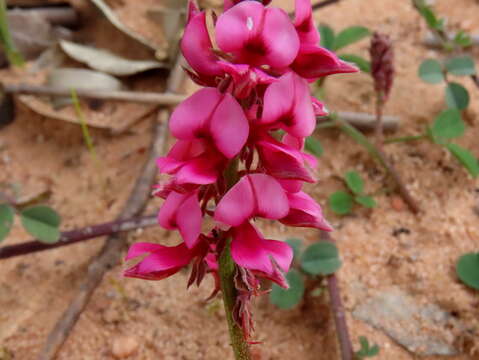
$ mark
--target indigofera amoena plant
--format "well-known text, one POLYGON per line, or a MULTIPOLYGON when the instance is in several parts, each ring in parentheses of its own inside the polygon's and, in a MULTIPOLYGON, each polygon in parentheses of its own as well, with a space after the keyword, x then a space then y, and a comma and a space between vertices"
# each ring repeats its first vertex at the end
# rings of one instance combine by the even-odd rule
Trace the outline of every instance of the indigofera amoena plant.
POLYGON ((157 185, 155 194, 165 199, 158 215, 159 224, 166 229, 179 231, 183 240, 179 245, 170 246, 148 243, 136 243, 128 250, 127 259, 148 255, 125 271, 126 276, 158 281, 172 275, 191 263, 192 270, 188 284, 200 284, 206 273, 212 273, 216 280, 215 292, 222 291, 232 344, 237 359, 249 359, 247 341, 251 340, 252 321, 249 303, 252 297, 262 293, 259 278, 269 279, 283 287, 289 287, 284 274, 288 272, 293 256, 292 248, 283 241, 265 239, 255 224, 257 218, 277 220, 288 226, 310 227, 330 231, 331 227, 323 217, 321 207, 301 189, 304 182, 314 183, 315 158, 303 152, 304 141, 315 129, 317 116, 327 115, 323 104, 311 96, 308 83, 330 74, 356 72, 356 67, 339 59, 333 52, 319 46, 319 34, 313 22, 310 0, 295 0, 295 17, 292 22, 286 12, 276 7, 267 7, 269 1, 236 1, 226 0, 222 15, 212 17, 213 29, 208 26, 207 12, 199 10, 193 2, 189 3, 187 22, 180 48, 191 69, 186 70, 192 79, 203 87, 177 107, 171 116, 169 126, 171 133, 177 140, 166 156, 157 160, 160 173, 172 175, 168 181, 157 185), (214 225, 205 231, 204 217, 213 217, 214 225))

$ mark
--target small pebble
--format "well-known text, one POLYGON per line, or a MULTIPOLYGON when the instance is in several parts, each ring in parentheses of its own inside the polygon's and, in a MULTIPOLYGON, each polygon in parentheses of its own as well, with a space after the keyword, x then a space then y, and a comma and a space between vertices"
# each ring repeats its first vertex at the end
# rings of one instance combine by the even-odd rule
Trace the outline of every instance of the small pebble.
POLYGON ((117 359, 123 359, 128 357, 136 353, 139 347, 139 344, 135 337, 129 336, 119 336, 113 340, 111 353, 117 359))
POLYGON ((405 208, 405 204, 403 200, 398 196, 393 196, 391 199, 391 205, 394 210, 399 211, 403 211, 405 208))

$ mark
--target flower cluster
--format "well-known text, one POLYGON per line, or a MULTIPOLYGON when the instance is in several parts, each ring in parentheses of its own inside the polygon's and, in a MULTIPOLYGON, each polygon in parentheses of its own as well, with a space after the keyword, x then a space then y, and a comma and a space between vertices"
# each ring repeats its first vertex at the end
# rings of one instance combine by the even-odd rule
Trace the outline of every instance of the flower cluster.
POLYGON ((189 283, 200 283, 207 271, 216 274, 219 253, 228 245, 243 286, 237 284, 239 293, 247 297, 259 289, 257 276, 267 278, 287 288, 284 275, 289 269, 292 259, 292 250, 286 242, 265 239, 254 224, 256 218, 273 219, 290 226, 311 227, 330 231, 330 227, 323 217, 320 206, 301 189, 304 182, 316 182, 311 170, 316 166, 316 159, 303 152, 304 139, 315 130, 316 116, 326 115, 323 104, 310 96, 308 83, 328 74, 354 72, 356 68, 342 61, 333 53, 319 46, 319 35, 312 19, 310 0, 296 0, 296 14, 293 22, 282 9, 264 6, 269 2, 225 0, 225 11, 218 17, 213 15, 210 23, 206 12, 199 11, 192 1, 189 5, 188 20, 181 44, 181 50, 191 69, 186 70, 192 79, 203 87, 178 106, 171 116, 169 126, 171 133, 177 140, 167 155, 157 160, 160 172, 171 175, 169 182, 158 186, 157 194, 165 199, 158 216, 160 225, 167 229, 178 229, 184 242, 174 247, 145 243, 136 243, 129 250, 127 260, 147 253, 143 260, 126 271, 126 276, 155 280, 170 276, 191 262, 192 273, 189 283), (206 215, 214 218, 214 227, 204 231, 206 215))

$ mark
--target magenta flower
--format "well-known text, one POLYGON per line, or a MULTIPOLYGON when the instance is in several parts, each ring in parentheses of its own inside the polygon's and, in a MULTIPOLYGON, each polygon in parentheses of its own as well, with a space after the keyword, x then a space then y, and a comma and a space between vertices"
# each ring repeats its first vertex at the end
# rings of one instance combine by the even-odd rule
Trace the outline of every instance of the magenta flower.
POLYGON ((293 259, 293 252, 290 246, 286 243, 281 241, 264 239, 257 229, 248 222, 245 223, 233 229, 233 238, 231 246, 231 252, 233 259, 238 265, 257 273, 276 282, 281 286, 287 288, 288 286, 282 274, 283 272, 287 272, 293 259))
POLYGON ((303 227, 312 227, 327 231, 332 231, 333 229, 323 216, 322 209, 310 196, 303 192, 299 191, 294 193, 287 193, 290 209, 288 215, 280 219, 282 223, 290 226, 303 227))
POLYGON ((228 158, 232 158, 238 154, 246 142, 249 132, 249 124, 240 105, 230 93, 221 93, 217 88, 205 88, 198 91, 187 99, 177 107, 171 116, 170 121, 170 131, 177 138, 182 140, 205 139, 210 140, 223 155, 228 158))
POLYGON ((214 216, 215 220, 231 226, 239 226, 247 220, 257 216, 272 219, 279 219, 285 216, 289 210, 288 200, 285 192, 279 183, 273 177, 263 174, 251 174, 243 177, 226 193, 218 204, 214 216))

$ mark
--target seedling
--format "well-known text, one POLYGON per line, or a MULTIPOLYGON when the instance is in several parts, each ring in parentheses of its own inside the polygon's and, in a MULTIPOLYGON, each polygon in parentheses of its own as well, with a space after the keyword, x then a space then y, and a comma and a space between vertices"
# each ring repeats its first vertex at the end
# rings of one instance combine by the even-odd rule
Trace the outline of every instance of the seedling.
POLYGON ((360 350, 355 353, 355 359, 359 360, 367 358, 371 358, 376 356, 378 355, 380 350, 378 345, 376 344, 375 344, 371 346, 368 339, 364 336, 360 336, 359 338, 360 346, 361 346, 360 350))
POLYGON ((352 210, 355 203, 367 208, 374 208, 377 204, 373 197, 364 193, 364 182, 358 172, 350 171, 345 174, 344 179, 346 185, 349 191, 338 191, 332 194, 329 198, 329 205, 332 211, 339 215, 345 215, 351 213, 352 210))

